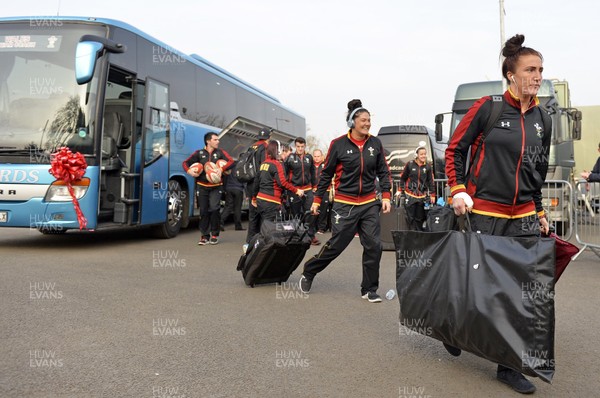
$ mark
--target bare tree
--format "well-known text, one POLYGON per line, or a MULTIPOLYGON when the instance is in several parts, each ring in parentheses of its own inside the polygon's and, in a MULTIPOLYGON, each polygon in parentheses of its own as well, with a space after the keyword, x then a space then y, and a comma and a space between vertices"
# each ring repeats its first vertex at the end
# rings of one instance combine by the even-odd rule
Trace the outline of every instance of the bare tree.
POLYGON ((313 150, 318 149, 320 149, 323 153, 324 154, 326 153, 327 149, 322 143, 319 137, 318 137, 314 135, 307 135, 306 140, 306 152, 312 154, 313 150))

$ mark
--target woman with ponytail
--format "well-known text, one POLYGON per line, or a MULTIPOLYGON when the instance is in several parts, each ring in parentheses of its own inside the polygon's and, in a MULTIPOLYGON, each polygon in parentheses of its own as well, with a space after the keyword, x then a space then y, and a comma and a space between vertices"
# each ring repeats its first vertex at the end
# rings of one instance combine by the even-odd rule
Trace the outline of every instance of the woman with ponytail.
MULTIPOLYGON (((515 35, 506 42, 502 52, 503 57, 502 73, 509 87, 502 97, 502 110, 491 130, 484 132, 493 107, 492 96, 483 97, 472 106, 456 128, 446 151, 446 172, 453 199, 452 203, 456 214, 461 215, 470 212, 471 230, 492 235, 515 236, 539 236, 541 232, 548 233, 548 223, 542 204, 542 186, 546 177, 551 136, 551 121, 538 105, 537 93, 542 82, 543 60, 542 54, 531 48, 523 46, 524 35, 515 35), (470 149, 472 156, 467 159, 470 149)), ((497 379, 521 393, 533 393, 536 387, 517 371, 498 365, 497 379)), ((460 355, 460 349, 446 345, 446 349, 454 356, 460 355)))

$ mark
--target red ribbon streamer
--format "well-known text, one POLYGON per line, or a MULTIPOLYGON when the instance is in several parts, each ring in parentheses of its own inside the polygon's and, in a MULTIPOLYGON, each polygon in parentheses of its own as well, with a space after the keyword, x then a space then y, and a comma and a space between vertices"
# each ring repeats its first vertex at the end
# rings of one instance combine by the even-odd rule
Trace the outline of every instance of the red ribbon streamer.
POLYGON ((76 213, 80 229, 81 230, 87 227, 87 220, 83 214, 78 201, 75 196, 74 190, 71 184, 74 182, 80 181, 85 173, 87 166, 84 156, 80 153, 72 153, 70 149, 66 147, 62 147, 58 152, 52 154, 51 167, 48 172, 58 180, 62 181, 66 184, 69 192, 72 198, 73 205, 76 213))

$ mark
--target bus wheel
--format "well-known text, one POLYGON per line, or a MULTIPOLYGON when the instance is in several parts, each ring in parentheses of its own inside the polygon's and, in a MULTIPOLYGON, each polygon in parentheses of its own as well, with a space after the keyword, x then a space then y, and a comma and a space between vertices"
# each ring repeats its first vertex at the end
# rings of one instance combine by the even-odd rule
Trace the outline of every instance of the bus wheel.
POLYGON ((177 180, 171 180, 168 182, 169 194, 167 210, 167 220, 162 224, 157 227, 156 232, 159 238, 167 239, 175 237, 181 229, 183 216, 183 208, 184 202, 183 198, 185 194, 177 180))

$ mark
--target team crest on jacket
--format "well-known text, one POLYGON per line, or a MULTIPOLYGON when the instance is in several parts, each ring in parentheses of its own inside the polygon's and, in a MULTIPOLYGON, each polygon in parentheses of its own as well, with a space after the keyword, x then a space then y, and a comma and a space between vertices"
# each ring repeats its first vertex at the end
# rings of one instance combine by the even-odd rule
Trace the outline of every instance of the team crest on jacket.
POLYGON ((369 147, 367 148, 370 153, 370 156, 374 156, 374 149, 373 147, 369 147))
POLYGON ((540 125, 540 124, 536 122, 534 125, 535 129, 536 129, 537 135, 540 138, 544 137, 543 136, 543 129, 540 125))

